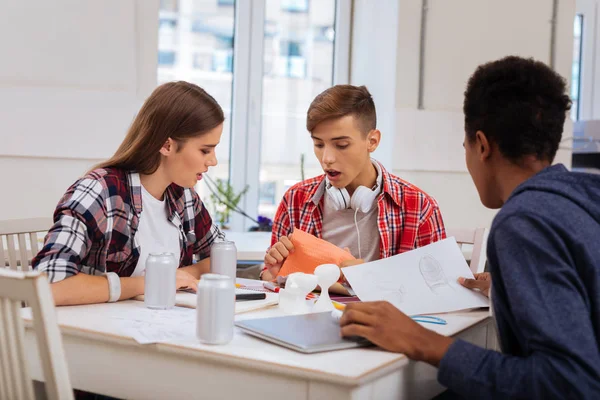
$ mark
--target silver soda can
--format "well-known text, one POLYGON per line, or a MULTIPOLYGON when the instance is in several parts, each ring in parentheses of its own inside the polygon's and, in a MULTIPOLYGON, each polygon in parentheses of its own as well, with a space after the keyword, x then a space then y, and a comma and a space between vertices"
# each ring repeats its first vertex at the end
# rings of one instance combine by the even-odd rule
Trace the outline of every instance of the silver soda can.
POLYGON ((233 281, 230 277, 223 275, 209 273, 202 275, 197 287, 197 320, 196 324, 197 338, 202 342, 208 344, 225 344, 231 341, 233 337, 234 327, 235 305, 235 286, 233 281))
POLYGON ((144 301, 146 307, 153 309, 169 309, 175 306, 176 284, 176 279, 177 261, 172 253, 150 253, 146 261, 144 301))
POLYGON ((229 276, 234 282, 236 277, 237 263, 237 249, 233 241, 225 241, 221 242, 214 242, 211 248, 210 261, 210 269, 211 273, 229 276))

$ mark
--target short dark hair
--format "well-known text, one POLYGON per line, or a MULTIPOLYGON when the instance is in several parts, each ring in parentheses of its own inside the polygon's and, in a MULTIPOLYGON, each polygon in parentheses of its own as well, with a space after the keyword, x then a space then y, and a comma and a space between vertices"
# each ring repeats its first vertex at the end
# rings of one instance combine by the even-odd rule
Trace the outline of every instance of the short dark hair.
POLYGON ((366 86, 340 85, 336 85, 324 91, 317 96, 310 105, 307 114, 306 126, 308 131, 312 132, 318 124, 326 120, 335 119, 350 115, 354 116, 362 133, 366 135, 370 131, 376 129, 376 114, 375 105, 371 95, 366 86))
POLYGON ((463 108, 465 120, 465 131, 468 140, 473 141, 478 130, 484 132, 487 138, 498 146, 500 151, 507 159, 517 162, 527 155, 534 155, 541 160, 553 161, 561 140, 566 114, 572 104, 567 92, 567 82, 548 66, 541 62, 515 56, 509 56, 499 60, 480 65, 469 79, 465 93, 463 108))

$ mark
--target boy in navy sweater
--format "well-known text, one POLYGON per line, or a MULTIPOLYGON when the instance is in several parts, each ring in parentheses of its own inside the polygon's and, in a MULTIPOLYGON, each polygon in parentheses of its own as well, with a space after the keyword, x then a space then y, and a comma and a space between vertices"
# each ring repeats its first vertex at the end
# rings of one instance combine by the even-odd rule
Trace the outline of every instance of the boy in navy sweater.
POLYGON ((461 340, 454 340, 423 328, 387 302, 349 304, 341 320, 343 334, 364 336, 381 347, 439 367, 438 380, 452 392, 467 398, 516 398, 539 399, 564 398, 600 399, 600 176, 569 172, 563 165, 551 166, 561 139, 566 114, 570 107, 565 80, 541 62, 517 57, 507 57, 479 67, 469 80, 464 99, 466 164, 484 205, 490 208, 501 208, 493 222, 488 241, 489 274, 478 274, 475 280, 461 279, 463 285, 489 295, 490 290, 503 353, 483 349, 461 340))

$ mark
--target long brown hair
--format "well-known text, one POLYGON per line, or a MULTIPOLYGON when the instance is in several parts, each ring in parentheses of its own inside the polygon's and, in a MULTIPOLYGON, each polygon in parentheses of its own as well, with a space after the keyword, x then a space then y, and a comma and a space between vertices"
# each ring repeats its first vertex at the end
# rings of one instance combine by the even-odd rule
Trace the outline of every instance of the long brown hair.
POLYGON ((199 136, 220 125, 224 120, 224 115, 222 109, 213 97, 197 85, 182 81, 166 83, 156 88, 145 102, 131 125, 125 138, 113 156, 93 168, 105 168, 112 167, 134 171, 144 174, 151 174, 156 171, 160 163, 160 150, 169 137, 180 145, 184 143, 186 139, 199 136))

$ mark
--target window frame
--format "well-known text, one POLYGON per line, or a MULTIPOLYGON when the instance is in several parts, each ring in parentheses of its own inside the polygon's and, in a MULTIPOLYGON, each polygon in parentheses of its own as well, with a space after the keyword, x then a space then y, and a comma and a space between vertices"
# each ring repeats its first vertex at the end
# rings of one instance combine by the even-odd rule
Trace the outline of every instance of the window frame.
MULTIPOLYGON (((579 58, 577 63, 578 67, 577 86, 576 90, 577 94, 577 98, 570 97, 572 101, 576 100, 576 108, 574 118, 572 118, 574 122, 581 119, 582 88, 583 55, 584 45, 585 19, 585 15, 582 13, 576 13, 574 18, 579 20, 580 26, 579 48, 578 51, 579 58)), ((573 70, 571 70, 571 85, 573 85, 573 70)), ((568 94, 572 95, 572 92, 568 94)))
MULTIPOLYGON (((257 219, 259 205, 262 114, 262 96, 264 56, 264 32, 266 0, 237 0, 235 6, 234 55, 233 80, 231 148, 229 178, 235 191, 242 191, 247 185, 249 190, 238 205, 250 216, 257 219)), ((333 80, 334 84, 349 83, 350 40, 351 36, 352 4, 351 0, 336 0, 335 6, 336 10, 334 24, 335 34, 334 45, 333 80)), ((253 225, 252 221, 234 212, 230 226, 231 231, 246 231, 253 225)))
POLYGON ((578 102, 578 120, 585 120, 598 119, 600 114, 600 110, 598 98, 598 93, 600 93, 600 79, 594 79, 600 72, 600 52, 596 52, 596 47, 600 44, 600 40, 597 38, 598 26, 600 15, 600 7, 593 1, 578 1, 576 5, 575 15, 583 15, 583 20, 581 46, 581 57, 579 81, 580 88, 578 102))
MULTIPOLYGON (((235 191, 239 192, 248 186, 248 191, 237 206, 243 210, 250 216, 257 220, 259 210, 262 114, 263 103, 262 99, 264 59, 264 37, 269 34, 265 30, 266 0, 236 0, 234 6, 233 58, 231 112, 231 128, 229 160, 229 181, 235 191)), ((352 14, 352 0, 335 0, 335 34, 333 46, 334 54, 332 76, 334 84, 349 83, 350 45, 352 14)), ((233 213, 228 225, 232 231, 246 231, 255 223, 237 213, 233 213)), ((217 7, 230 5, 218 2, 217 7)), ((307 0, 309 10, 311 1, 319 0, 307 0)), ((161 48, 162 53, 169 50, 161 48)))

